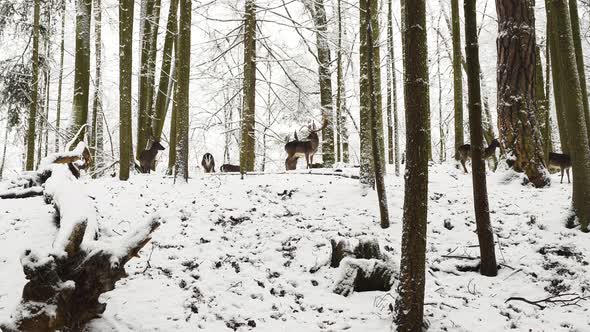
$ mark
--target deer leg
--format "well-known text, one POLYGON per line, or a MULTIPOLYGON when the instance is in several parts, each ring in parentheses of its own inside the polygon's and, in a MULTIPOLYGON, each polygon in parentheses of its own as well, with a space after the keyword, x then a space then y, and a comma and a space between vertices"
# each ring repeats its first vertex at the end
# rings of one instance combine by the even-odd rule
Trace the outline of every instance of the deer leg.
POLYGON ((468 173, 468 171, 465 164, 466 162, 465 160, 461 160, 461 163, 464 169, 465 173, 468 173))
MULTIPOLYGON (((561 182, 560 182, 562 185, 563 181, 564 174, 564 170, 562 167, 561 169, 561 182)), ((569 178, 569 175, 568 176, 569 178)))
POLYGON ((570 168, 566 169, 566 171, 568 179, 568 183, 571 183, 570 178, 570 169, 568 169, 570 168))
POLYGON ((307 169, 311 169, 310 161, 310 157, 309 154, 306 153, 305 156, 307 165, 307 169))

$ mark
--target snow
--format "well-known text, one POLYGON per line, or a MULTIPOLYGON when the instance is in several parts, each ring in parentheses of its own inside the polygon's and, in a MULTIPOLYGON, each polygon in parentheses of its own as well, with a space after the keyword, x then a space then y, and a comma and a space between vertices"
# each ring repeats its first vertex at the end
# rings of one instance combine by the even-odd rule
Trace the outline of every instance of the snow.
MULTIPOLYGON (((328 175, 308 175, 308 171, 294 174, 270 174, 241 177, 229 175, 195 175, 188 184, 174 185, 172 178, 156 175, 135 175, 128 183, 109 178, 84 180, 81 191, 97 199, 87 201, 97 216, 101 239, 119 243, 159 216, 162 225, 152 234, 153 239, 127 267, 129 277, 118 282, 115 289, 100 297, 107 305, 106 312, 89 326, 94 331, 124 330, 133 331, 232 331, 293 331, 385 331, 391 327, 390 307, 396 296, 395 285, 390 292, 355 292, 347 298, 332 292, 341 275, 341 268, 330 268, 330 239, 371 237, 378 239, 383 253, 395 262, 395 269, 400 259, 403 177, 386 176, 392 225, 387 231, 380 228, 376 193, 370 190, 364 198, 358 180, 328 175)), ((472 269, 477 260, 448 258, 452 256, 478 257, 478 251, 473 212, 471 178, 450 163, 430 167, 425 318, 433 331, 497 331, 513 328, 517 331, 590 330, 589 301, 581 301, 577 307, 550 304, 543 310, 520 301, 504 302, 511 297, 524 297, 530 300, 543 299, 557 292, 588 296, 590 291, 590 270, 587 253, 590 249, 589 235, 564 227, 571 203, 571 186, 554 181, 550 188, 538 189, 521 185, 521 177, 509 176, 503 170, 488 174, 492 226, 497 240, 496 252, 501 268, 496 278, 483 277, 472 269), (451 231, 444 227, 445 220, 454 227, 451 231)), ((52 218, 53 208, 38 198, 0 201, 0 294, 0 321, 7 320, 18 303, 25 280, 19 260, 24 249, 32 247, 41 251, 50 248, 56 233, 52 218)), ((359 169, 345 169, 344 174, 356 175, 359 169)))

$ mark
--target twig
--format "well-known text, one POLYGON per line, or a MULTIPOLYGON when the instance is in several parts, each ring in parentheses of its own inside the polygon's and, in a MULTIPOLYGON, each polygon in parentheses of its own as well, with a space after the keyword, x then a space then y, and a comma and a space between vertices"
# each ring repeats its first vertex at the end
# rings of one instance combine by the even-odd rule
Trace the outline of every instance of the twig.
POLYGON ((532 301, 522 297, 512 297, 508 298, 505 302, 506 303, 510 301, 521 301, 536 306, 542 310, 547 308, 539 303, 546 303, 561 304, 563 307, 573 305, 577 305, 581 301, 587 300, 590 297, 586 296, 584 297, 571 293, 566 294, 560 294, 536 301, 532 301), (574 297, 572 298, 564 298, 565 297, 574 297))
POLYGON ((480 258, 476 257, 467 256, 449 255, 443 255, 440 257, 445 258, 453 258, 458 259, 473 260, 477 260, 480 258))

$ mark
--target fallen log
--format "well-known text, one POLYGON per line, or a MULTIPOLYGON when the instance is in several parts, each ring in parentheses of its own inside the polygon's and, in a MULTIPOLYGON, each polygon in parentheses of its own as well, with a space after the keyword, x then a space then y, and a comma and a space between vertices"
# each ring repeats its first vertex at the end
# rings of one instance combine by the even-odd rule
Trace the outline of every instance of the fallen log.
MULTIPOLYGON (((44 181, 43 195, 47 204, 53 204, 56 211, 59 228, 49 253, 27 248, 21 257, 21 263, 27 282, 23 289, 21 301, 11 318, 11 322, 0 324, 0 331, 82 331, 87 322, 97 317, 105 311, 107 305, 99 301, 100 294, 113 290, 117 281, 126 277, 125 264, 134 257, 138 257, 138 252, 151 240, 151 235, 160 225, 159 217, 152 217, 138 224, 136 228, 121 238, 113 239, 108 238, 98 241, 98 229, 92 201, 83 191, 75 174, 71 170, 71 161, 67 165, 53 163, 44 166, 40 174, 49 175, 44 181)), ((27 174, 28 179, 39 179, 37 175, 27 174)), ((65 161, 61 156, 51 160, 65 161)), ((38 191, 40 187, 36 186, 28 189, 38 191)))

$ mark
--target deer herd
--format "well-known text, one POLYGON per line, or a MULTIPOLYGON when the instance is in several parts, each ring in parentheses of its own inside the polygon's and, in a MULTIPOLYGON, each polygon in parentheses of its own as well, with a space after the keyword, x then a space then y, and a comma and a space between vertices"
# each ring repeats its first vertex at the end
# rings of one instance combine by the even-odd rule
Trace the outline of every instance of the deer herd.
MULTIPOLYGON (((322 165, 313 163, 313 159, 318 150, 319 144, 319 138, 318 133, 328 126, 328 122, 325 118, 323 126, 317 130, 314 122, 307 126, 309 133, 306 140, 299 140, 296 131, 292 142, 287 138, 287 142, 284 147, 287 157, 285 161, 285 168, 287 171, 296 169, 299 158, 305 158, 306 166, 307 169, 321 167, 322 165)), ((153 167, 155 159, 159 151, 166 150, 152 135, 150 148, 141 152, 136 167, 142 173, 149 173, 153 167)), ((552 168, 559 169, 561 173, 561 183, 563 183, 564 171, 567 175, 570 184, 570 169, 572 166, 571 157, 567 154, 550 152, 547 167, 552 168)), ((465 173, 468 173, 466 163, 472 156, 471 144, 464 144, 457 148, 459 159, 465 173)), ((207 152, 203 155, 201 165, 203 169, 204 173, 215 173, 215 161, 213 155, 207 152)), ((483 158, 486 160, 495 156, 496 149, 501 147, 498 139, 493 139, 485 149, 483 158)), ((224 164, 218 169, 222 172, 228 173, 235 172, 241 172, 240 165, 224 164)))

